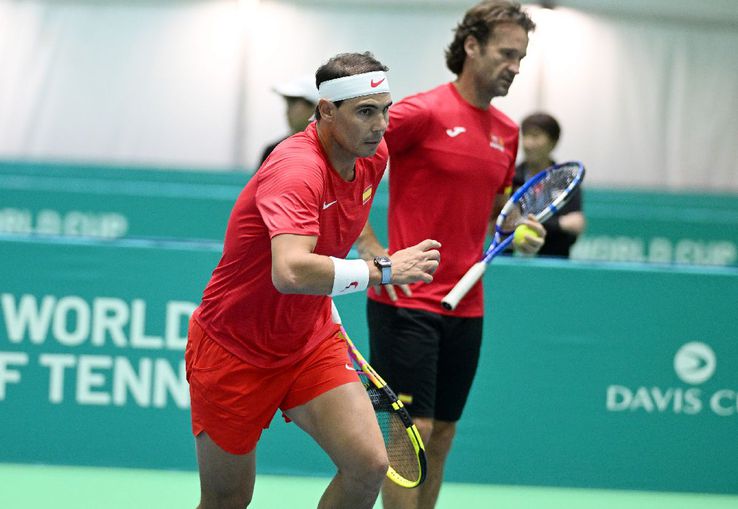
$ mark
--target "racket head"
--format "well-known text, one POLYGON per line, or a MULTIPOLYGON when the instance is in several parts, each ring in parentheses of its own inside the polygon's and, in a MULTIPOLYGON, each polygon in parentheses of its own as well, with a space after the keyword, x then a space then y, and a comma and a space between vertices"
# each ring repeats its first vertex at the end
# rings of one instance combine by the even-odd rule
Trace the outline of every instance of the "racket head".
POLYGON ((567 203, 581 183, 585 174, 585 169, 582 163, 578 161, 570 161, 557 164, 543 170, 527 181, 519 188, 515 192, 505 204, 497 219, 496 226, 496 234, 506 236, 512 234, 517 226, 521 224, 527 218, 529 214, 533 214, 538 222, 544 222, 557 212, 567 203))
POLYGON ((426 470, 426 457, 423 443, 419 433, 404 405, 386 383, 364 358, 350 339, 341 325, 341 333, 347 344, 351 358, 358 367, 357 371, 371 401, 382 433, 389 460, 389 466, 386 476, 398 485, 407 488, 413 488, 418 486, 425 480, 426 470))

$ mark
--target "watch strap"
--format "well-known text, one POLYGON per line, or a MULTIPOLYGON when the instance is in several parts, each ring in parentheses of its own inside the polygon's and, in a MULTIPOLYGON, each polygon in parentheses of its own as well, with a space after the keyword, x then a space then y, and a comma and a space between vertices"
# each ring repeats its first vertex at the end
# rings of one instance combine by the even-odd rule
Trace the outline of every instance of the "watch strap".
POLYGON ((392 274, 392 270, 391 261, 388 257, 384 256, 379 256, 374 258, 374 264, 380 269, 381 273, 381 285, 391 284, 392 274))

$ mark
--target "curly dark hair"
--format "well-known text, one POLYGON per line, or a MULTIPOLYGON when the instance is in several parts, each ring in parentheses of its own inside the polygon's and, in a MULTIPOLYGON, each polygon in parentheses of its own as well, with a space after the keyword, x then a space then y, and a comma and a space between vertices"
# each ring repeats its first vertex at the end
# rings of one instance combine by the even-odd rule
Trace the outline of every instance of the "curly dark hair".
POLYGON ((454 39, 446 50, 446 64, 449 69, 458 76, 461 72, 466 58, 464 43, 468 36, 473 36, 483 45, 487 43, 490 35, 496 26, 503 23, 514 23, 519 25, 528 32, 535 30, 535 24, 528 14, 522 9, 519 3, 505 0, 484 0, 466 11, 464 18, 456 27, 454 39))

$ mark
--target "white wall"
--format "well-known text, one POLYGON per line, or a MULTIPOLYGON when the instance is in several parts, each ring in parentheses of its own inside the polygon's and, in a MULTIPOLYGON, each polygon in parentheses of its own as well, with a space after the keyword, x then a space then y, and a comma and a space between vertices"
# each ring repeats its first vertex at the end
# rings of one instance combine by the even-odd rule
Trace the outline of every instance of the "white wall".
MULTIPOLYGON (((314 70, 336 52, 370 50, 391 68, 390 79, 395 100, 453 78, 444 66, 443 55, 453 28, 471 2, 418 0, 364 2, 357 0, 169 0, 124 2, 111 0, 23 1, 0 0, 0 158, 43 159, 219 169, 254 166, 263 145, 287 131, 281 98, 269 90, 274 82, 314 70)), ((583 159, 589 170, 588 185, 637 186, 738 192, 735 163, 738 159, 738 13, 723 0, 698 2, 654 0, 644 1, 567 0, 554 11, 531 9, 539 25, 531 40, 528 56, 509 96, 494 102, 517 121, 532 110, 547 109, 559 118, 564 130, 557 157, 583 159)))
POLYGON ((186 2, 181 6, 174 4, 127 4, 115 2, 3 2, 0 8, 0 156, 14 158, 55 159, 185 166, 229 166, 233 164, 234 112, 240 91, 237 76, 241 35, 238 25, 232 21, 230 2, 186 2))

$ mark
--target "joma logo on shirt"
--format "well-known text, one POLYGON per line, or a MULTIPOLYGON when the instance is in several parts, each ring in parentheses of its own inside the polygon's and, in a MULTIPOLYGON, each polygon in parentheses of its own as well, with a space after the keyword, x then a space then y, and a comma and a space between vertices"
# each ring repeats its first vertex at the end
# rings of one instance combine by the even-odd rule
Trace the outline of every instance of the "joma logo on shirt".
POLYGON ((465 128, 461 126, 455 126, 457 127, 450 128, 445 131, 448 136, 453 138, 467 131, 466 130, 465 128))

